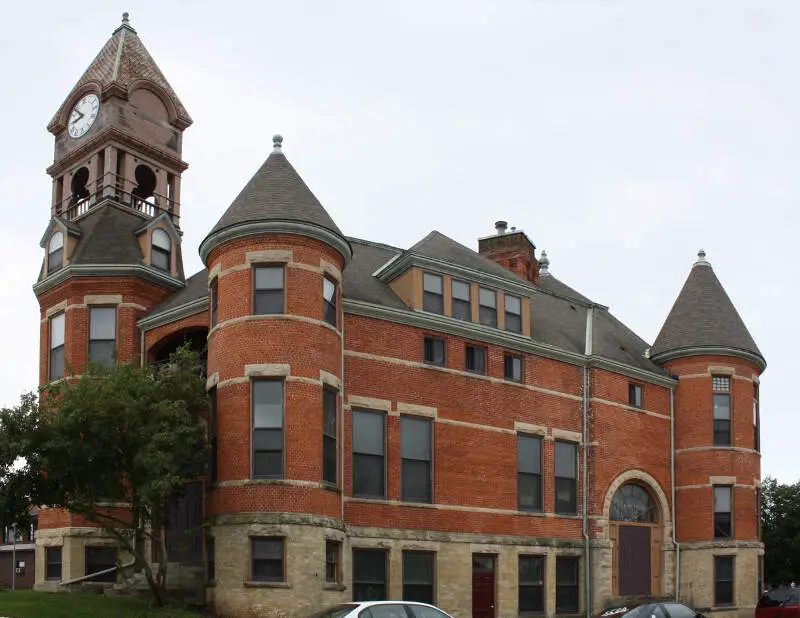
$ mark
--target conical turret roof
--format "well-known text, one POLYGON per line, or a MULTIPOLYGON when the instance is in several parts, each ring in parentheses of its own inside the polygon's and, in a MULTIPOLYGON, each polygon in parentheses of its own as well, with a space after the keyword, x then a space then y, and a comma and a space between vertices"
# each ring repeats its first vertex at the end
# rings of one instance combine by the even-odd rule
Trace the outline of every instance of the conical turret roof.
POLYGON ((184 128, 191 124, 192 120, 187 111, 140 39, 135 29, 129 25, 128 13, 124 13, 122 23, 114 32, 83 74, 60 107, 49 124, 48 129, 56 132, 64 115, 64 109, 69 103, 76 92, 89 82, 98 83, 102 95, 115 88, 126 94, 131 84, 143 79, 162 89, 174 106, 175 121, 184 128))
POLYGON ((282 137, 277 134, 274 138, 274 149, 266 160, 245 186, 209 233, 201 245, 200 252, 203 259, 222 238, 246 235, 248 230, 299 233, 298 225, 302 225, 308 236, 318 238, 340 250, 347 262, 352 255, 352 249, 340 229, 282 152, 282 137), (270 229, 261 230, 266 224, 270 229))
POLYGON ((701 354, 716 354, 740 356, 758 364, 762 369, 766 367, 766 361, 722 285, 716 276, 711 265, 705 258, 705 252, 699 251, 698 257, 664 324, 651 349, 650 358, 656 362, 663 362, 677 357, 701 354))

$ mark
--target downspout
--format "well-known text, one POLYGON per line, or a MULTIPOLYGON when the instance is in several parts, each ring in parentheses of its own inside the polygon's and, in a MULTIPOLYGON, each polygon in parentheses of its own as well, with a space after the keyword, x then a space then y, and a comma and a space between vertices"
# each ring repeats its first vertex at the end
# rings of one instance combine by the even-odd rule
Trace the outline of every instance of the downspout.
POLYGON ((584 543, 584 571, 585 599, 584 603, 586 618, 591 618, 591 588, 590 565, 590 540, 588 524, 588 463, 589 435, 588 410, 589 406, 589 370, 588 363, 592 353, 594 307, 590 306, 587 310, 585 349, 586 360, 583 367, 582 404, 583 438, 582 461, 582 528, 584 543))
POLYGON ((670 455, 671 477, 671 494, 672 528, 672 540, 675 551, 675 601, 679 602, 680 580, 680 545, 676 537, 676 505, 675 468, 675 429, 674 406, 674 387, 670 387, 670 434, 671 444, 670 455))
POLYGON ((345 373, 344 368, 345 356, 344 317, 344 309, 342 305, 340 334, 341 336, 341 355, 340 372, 339 395, 339 412, 340 416, 339 431, 337 436, 339 445, 340 459, 340 487, 341 491, 340 496, 340 521, 344 526, 345 480, 345 439, 344 441, 345 429, 344 396, 344 379, 345 373))

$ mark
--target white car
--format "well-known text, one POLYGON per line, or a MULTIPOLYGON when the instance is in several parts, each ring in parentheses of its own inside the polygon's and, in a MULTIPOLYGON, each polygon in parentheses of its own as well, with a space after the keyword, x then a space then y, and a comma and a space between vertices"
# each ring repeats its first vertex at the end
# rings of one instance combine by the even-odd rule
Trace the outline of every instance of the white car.
POLYGON ((448 614, 430 604, 406 601, 370 601, 368 602, 355 602, 338 604, 311 615, 309 618, 453 618, 448 614))

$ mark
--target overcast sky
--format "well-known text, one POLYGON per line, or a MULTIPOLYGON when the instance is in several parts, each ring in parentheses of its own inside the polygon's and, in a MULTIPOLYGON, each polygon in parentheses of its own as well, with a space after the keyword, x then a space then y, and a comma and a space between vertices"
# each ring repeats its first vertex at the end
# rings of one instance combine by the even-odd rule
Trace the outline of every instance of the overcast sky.
POLYGON ((346 234, 407 248, 434 228, 473 248, 499 218, 525 230, 538 248, 547 250, 553 275, 600 303, 652 343, 702 246, 770 366, 762 378, 763 473, 791 483, 800 477, 796 456, 800 426, 793 390, 796 345, 798 197, 800 193, 800 89, 797 77, 799 2, 795 0, 585 0, 454 0, 246 2, 140 0, 71 5, 60 2, 0 2, 0 66, 2 70, 0 176, 6 225, 0 227, 4 280, 0 293, 3 356, 0 362, 0 405, 13 405, 22 391, 35 388, 38 379, 39 309, 31 288, 44 255, 38 244, 48 221, 51 185, 45 169, 53 160, 53 139, 45 125, 128 10, 134 27, 195 121, 185 134, 184 158, 191 165, 184 176, 181 210, 187 274, 202 268, 196 247, 271 150, 273 132, 284 134, 284 152, 346 234))

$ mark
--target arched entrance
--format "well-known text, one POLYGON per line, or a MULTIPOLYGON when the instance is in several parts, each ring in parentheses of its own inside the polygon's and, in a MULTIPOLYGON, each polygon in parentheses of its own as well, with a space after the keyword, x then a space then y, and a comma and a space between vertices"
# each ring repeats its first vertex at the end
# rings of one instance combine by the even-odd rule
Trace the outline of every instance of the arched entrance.
POLYGON ((614 596, 632 596, 660 594, 661 566, 661 539, 660 512, 649 490, 639 483, 629 482, 619 487, 612 498, 609 513, 610 536, 613 550, 613 566, 612 586, 614 596))

